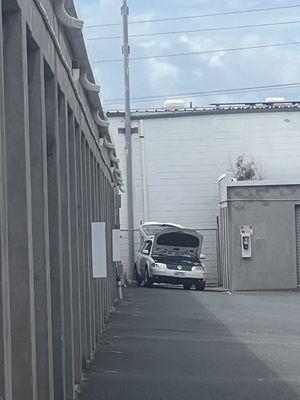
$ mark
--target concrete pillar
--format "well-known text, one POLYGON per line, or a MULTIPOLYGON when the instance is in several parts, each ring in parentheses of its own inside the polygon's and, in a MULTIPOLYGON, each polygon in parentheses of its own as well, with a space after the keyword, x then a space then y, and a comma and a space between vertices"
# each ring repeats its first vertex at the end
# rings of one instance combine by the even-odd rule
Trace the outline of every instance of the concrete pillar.
POLYGON ((87 354, 87 327, 86 308, 85 273, 85 240, 84 242, 85 234, 84 214, 83 203, 83 199, 84 195, 83 190, 83 176, 82 153, 81 147, 82 145, 82 134, 80 126, 75 136, 76 147, 77 173, 77 184, 78 218, 78 231, 79 241, 78 245, 79 253, 79 278, 80 282, 81 304, 81 308, 80 312, 81 316, 81 335, 82 357, 82 369, 86 368, 87 354))
MULTIPOLYGON (((105 190, 104 186, 105 178, 104 174, 101 174, 101 185, 100 189, 101 207, 101 221, 104 222, 106 221, 105 214, 106 201, 105 198, 105 190)), ((101 280, 102 288, 102 310, 103 326, 105 326, 106 320, 106 278, 102 278, 101 280)))
POLYGON ((83 184, 82 188, 83 194, 83 218, 84 230, 83 234, 84 238, 84 267, 83 265, 84 270, 85 292, 86 297, 85 301, 86 305, 86 312, 85 310, 87 333, 87 359, 89 362, 92 358, 92 323, 91 308, 91 304, 90 271, 90 262, 89 264, 90 256, 90 243, 89 239, 90 225, 88 209, 88 192, 87 169, 87 154, 86 150, 87 146, 86 140, 83 136, 81 149, 82 151, 82 176, 83 184))
POLYGON ((52 74, 52 72, 48 69, 45 74, 46 123, 47 131, 47 153, 48 193, 49 227, 50 257, 51 297, 52 327, 53 368, 54 384, 54 400, 60 400, 65 398, 65 369, 64 316, 63 287, 63 281, 62 248, 61 239, 62 235, 61 228, 61 206, 60 183, 59 145, 58 106, 58 87, 56 78, 52 74))
POLYGON ((59 128, 59 138, 60 184, 61 206, 61 230, 62 234, 61 239, 62 250, 63 282, 64 289, 63 293, 64 301, 64 330, 65 352, 65 368, 66 390, 66 399, 69 400, 73 399, 74 389, 73 383, 74 381, 74 352, 73 329, 73 315, 72 292, 72 261, 71 252, 70 229, 70 204, 69 159, 68 132, 68 108, 65 95, 59 91, 58 102, 59 128))
POLYGON ((70 186, 70 204, 71 226, 71 243, 72 265, 72 285, 73 319, 73 329, 74 351, 74 374, 75 384, 80 384, 82 379, 81 346, 81 320, 80 316, 81 308, 80 310, 81 298, 80 286, 79 263, 79 251, 78 228, 78 221, 77 178, 76 144, 75 137, 81 132, 77 124, 75 124, 75 118, 73 113, 69 117, 69 125, 68 123, 69 131, 69 164, 70 186))
MULTIPOLYGON (((102 170, 101 172, 99 163, 96 163, 96 193, 97 213, 97 218, 100 223, 101 221, 101 210, 102 204, 101 206, 100 189, 101 178, 102 170)), ((102 299, 103 293, 102 284, 102 278, 98 279, 98 292, 99 312, 99 332, 100 336, 102 334, 104 329, 103 322, 103 304, 102 299)))
MULTIPOLYGON (((107 215, 106 211, 107 207, 106 190, 105 183, 106 179, 104 176, 103 183, 103 220, 106 224, 107 222, 107 215)), ((104 297, 105 295, 104 302, 104 318, 106 324, 107 318, 107 310, 108 306, 107 305, 108 301, 107 296, 107 278, 105 278, 104 281, 104 297)))
MULTIPOLYGON (((99 222, 100 220, 99 215, 99 211, 98 190, 98 184, 99 176, 98 163, 96 159, 94 157, 94 188, 93 192, 94 196, 94 212, 95 220, 99 222)), ((96 294, 95 294, 97 309, 97 343, 99 340, 99 338, 101 334, 101 313, 100 292, 100 281, 99 277, 96 281, 96 294)))
POLYGON ((92 270, 92 262, 91 239, 92 241, 91 232, 91 225, 93 217, 92 212, 93 214, 92 199, 92 160, 91 151, 88 145, 86 148, 87 172, 87 193, 88 215, 88 237, 87 235, 89 246, 89 276, 91 307, 91 338, 92 350, 94 351, 96 347, 95 326, 95 308, 94 287, 94 280, 92 270))
POLYGON ((0 183, 1 187, 0 194, 0 255, 1 259, 0 268, 0 398, 11 399, 12 395, 11 378, 11 343, 9 339, 11 334, 10 329, 10 307, 9 284, 8 246, 7 229, 7 198, 6 167, 6 141, 5 118, 4 95, 4 82, 3 59, 3 37, 2 14, 2 1, 0 0, 0 183))
POLYGON ((32 237, 31 183, 28 108, 27 44, 26 31, 26 22, 20 12, 5 13, 4 22, 4 47, 5 107, 6 141, 7 173, 7 196, 9 200, 7 204, 8 230, 9 271, 11 345, 12 399, 37 400, 35 326, 34 281, 32 237))
POLYGON ((39 50, 30 50, 28 53, 28 74, 29 96, 29 122, 30 144, 32 193, 32 206, 33 212, 32 219, 33 241, 34 284, 35 298, 36 340, 37 355, 37 381, 38 399, 48 400, 52 400, 54 395, 53 390, 53 373, 52 340, 51 303, 50 270, 49 235, 48 202, 47 171, 47 147, 46 124, 45 97, 44 62, 43 58, 39 50))

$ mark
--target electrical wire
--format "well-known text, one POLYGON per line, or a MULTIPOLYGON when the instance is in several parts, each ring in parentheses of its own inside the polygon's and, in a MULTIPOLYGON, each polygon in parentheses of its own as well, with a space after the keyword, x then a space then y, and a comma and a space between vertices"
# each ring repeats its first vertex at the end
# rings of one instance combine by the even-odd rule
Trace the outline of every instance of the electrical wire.
MULTIPOLYGON (((209 28, 190 30, 173 31, 165 32, 148 33, 140 34, 133 34, 128 37, 134 38, 141 37, 158 36, 165 35, 182 34, 189 33, 206 32, 219 31, 239 29, 248 28, 256 28, 261 27, 278 26, 285 25, 296 24, 300 23, 300 19, 295 21, 289 21, 269 23, 259 24, 245 25, 231 26, 225 27, 209 28)), ((92 41, 105 40, 118 39, 122 39, 122 36, 107 36, 105 37, 93 37, 86 40, 92 41)))
MULTIPOLYGON (((158 95, 138 97, 131 97, 132 102, 138 102, 136 103, 161 100, 179 98, 193 98, 211 96, 216 95, 227 94, 246 93, 264 91, 272 89, 272 90, 289 89, 295 88, 300 86, 300 82, 293 83, 279 84, 270 85, 258 86, 239 88, 218 90, 214 90, 193 92, 189 92, 173 94, 158 95)), ((119 98, 117 99, 109 99, 104 102, 107 104, 114 104, 123 103, 125 99, 119 98)))
MULTIPOLYGON (((228 48, 211 50, 195 52, 178 53, 158 55, 148 56, 137 57, 133 57, 130 59, 131 61, 138 60, 156 59, 161 58, 180 57, 185 56, 198 55, 202 55, 206 54, 226 52, 237 51, 257 49, 266 48, 278 47, 282 46, 295 45, 299 45, 300 41, 293 42, 289 42, 269 44, 243 47, 233 48, 228 48)), ((109 59, 107 60, 97 60, 93 61, 93 64, 105 63, 122 62, 124 59, 109 59)))
MULTIPOLYGON (((229 12, 222 12, 206 14, 186 16, 176 17, 165 18, 145 20, 130 21, 129 24, 134 24, 149 23, 169 21, 177 20, 192 19, 209 17, 229 15, 243 14, 247 13, 260 12, 276 10, 288 9, 300 7, 300 3, 295 5, 292 5, 273 7, 253 9, 233 11, 229 12)), ((84 27, 86 28, 110 27, 113 26, 120 26, 123 24, 118 22, 118 23, 99 24, 95 25, 88 25, 84 27)))

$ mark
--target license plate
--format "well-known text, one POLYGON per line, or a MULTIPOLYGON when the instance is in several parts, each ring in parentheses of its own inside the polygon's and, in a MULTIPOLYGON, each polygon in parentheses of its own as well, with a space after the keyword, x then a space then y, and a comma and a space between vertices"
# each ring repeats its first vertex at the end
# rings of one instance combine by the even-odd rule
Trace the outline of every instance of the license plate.
POLYGON ((183 276, 186 274, 183 272, 175 272, 174 275, 177 276, 183 276))

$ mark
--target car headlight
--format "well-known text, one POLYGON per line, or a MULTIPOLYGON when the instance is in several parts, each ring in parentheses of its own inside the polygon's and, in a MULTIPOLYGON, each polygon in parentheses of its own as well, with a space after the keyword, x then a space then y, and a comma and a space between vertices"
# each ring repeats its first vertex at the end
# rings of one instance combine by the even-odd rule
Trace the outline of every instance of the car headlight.
POLYGON ((201 265, 197 265, 199 266, 194 266, 192 267, 192 271, 197 272, 204 271, 205 270, 203 266, 201 265))
POLYGON ((153 264, 152 269, 157 270, 161 270, 159 271, 164 270, 166 269, 166 264, 162 263, 157 263, 157 262, 153 264))

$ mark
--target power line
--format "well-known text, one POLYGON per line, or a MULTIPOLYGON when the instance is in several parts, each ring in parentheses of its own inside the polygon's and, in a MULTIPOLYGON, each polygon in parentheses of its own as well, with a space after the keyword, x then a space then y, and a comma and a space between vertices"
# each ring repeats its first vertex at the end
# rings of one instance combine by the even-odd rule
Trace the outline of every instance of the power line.
MULTIPOLYGON (((128 24, 134 24, 149 23, 169 21, 177 20, 201 18, 218 16, 231 15, 250 13, 259 12, 270 11, 275 10, 288 9, 300 7, 300 3, 295 5, 291 5, 274 7, 242 10, 227 12, 222 12, 206 14, 175 17, 157 19, 132 21, 128 24)), ((109 27, 114 26, 120 26, 123 24, 118 22, 118 23, 99 24, 95 25, 90 25, 84 27, 86 28, 109 27)))
MULTIPOLYGON (((277 26, 295 24, 300 23, 300 19, 295 21, 289 21, 269 23, 259 24, 245 25, 231 26, 225 27, 209 28, 190 30, 173 31, 165 32, 148 33, 140 34, 134 34, 128 36, 132 38, 143 37, 156 36, 177 34, 190 33, 204 32, 219 31, 230 30, 246 28, 253 28, 262 27, 277 26)), ((102 37, 88 38, 89 41, 103 40, 118 39, 122 39, 122 36, 105 36, 107 37, 102 37)))
MULTIPOLYGON (((217 90, 202 91, 196 92, 190 92, 180 93, 169 95, 171 94, 162 95, 138 97, 132 97, 132 101, 137 102, 144 102, 160 100, 175 98, 184 98, 212 96, 214 95, 229 94, 244 93, 264 91, 272 89, 273 90, 288 89, 295 88, 300 86, 300 81, 295 83, 277 84, 272 85, 258 86, 240 88, 217 90)), ((107 104, 115 104, 122 103, 124 100, 120 98, 118 99, 112 99, 104 101, 107 104)))
MULTIPOLYGON (((296 41, 294 42, 276 43, 272 44, 260 45, 244 47, 234 48, 230 48, 211 50, 195 52, 177 53, 161 55, 146 56, 140 57, 132 57, 131 60, 137 60, 156 59, 161 58, 178 57, 195 55, 199 55, 215 53, 234 51, 238 51, 255 49, 268 48, 277 47, 281 46, 296 45, 300 44, 300 41, 296 41)), ((93 64, 104 63, 122 62, 122 59, 110 59, 108 60, 99 60, 93 61, 93 64)))

